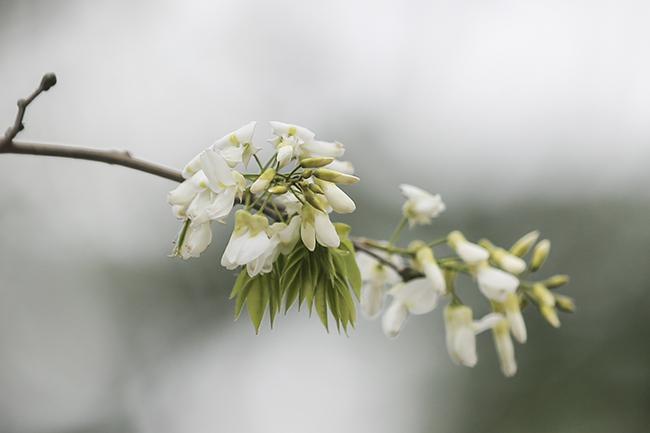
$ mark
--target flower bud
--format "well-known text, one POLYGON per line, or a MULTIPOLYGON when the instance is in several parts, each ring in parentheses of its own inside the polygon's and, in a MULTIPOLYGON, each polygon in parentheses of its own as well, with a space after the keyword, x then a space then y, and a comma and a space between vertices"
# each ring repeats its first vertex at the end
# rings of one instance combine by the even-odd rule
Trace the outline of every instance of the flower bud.
POLYGON ((547 288, 551 289, 559 287, 564 285, 568 283, 569 281, 569 276, 567 275, 559 274, 551 277, 545 280, 543 283, 547 288))
POLYGON ((334 161, 334 158, 330 157, 312 157, 308 158, 305 158, 300 161, 300 165, 305 168, 319 168, 328 165, 334 161))
POLYGON ((317 194, 324 194, 324 192, 322 188, 318 185, 314 183, 310 184, 309 183, 308 187, 311 191, 317 194))
POLYGON ((276 173, 275 169, 271 168, 267 168, 255 181, 250 187, 250 191, 255 194, 257 194, 266 190, 274 178, 276 173))
POLYGON ((313 175, 313 171, 312 169, 308 169, 303 171, 302 176, 305 179, 309 178, 313 175))
POLYGON ((556 311, 554 307, 545 305, 541 305, 539 308, 540 312, 546 321, 552 326, 556 328, 560 327, 560 322, 556 311))
POLYGON ((303 191, 304 196, 308 203, 312 205, 315 208, 323 212, 327 213, 326 206, 322 199, 321 199, 309 189, 305 188, 303 191))
POLYGON ((55 74, 53 73, 47 73, 42 77, 41 84, 41 88, 45 91, 47 91, 57 83, 57 79, 55 74))
POLYGON ((540 283, 534 283, 532 290, 532 294, 534 298, 538 303, 539 305, 543 305, 553 307, 555 304, 555 297, 548 289, 544 284, 540 283))
POLYGON ((488 240, 483 238, 478 244, 486 249, 487 249, 490 254, 492 260, 502 269, 510 273, 517 275, 525 271, 526 267, 526 262, 519 257, 509 252, 502 248, 497 247, 488 240))
POLYGON ((285 185, 276 185, 274 186, 269 188, 268 191, 269 193, 278 195, 286 193, 288 191, 288 187, 285 185))
POLYGON ((573 299, 567 296, 561 295, 555 295, 556 306, 562 311, 571 313, 575 312, 575 304, 573 299))
POLYGON ((539 237, 540 234, 539 231, 531 231, 523 236, 513 244, 509 251, 515 256, 522 257, 528 253, 539 237))
POLYGON ((530 271, 534 272, 541 268, 548 256, 550 251, 550 241, 546 239, 539 242, 534 249, 532 259, 531 258, 530 271))
POLYGON ((514 348, 509 330, 509 320, 503 319, 493 327, 493 334, 494 342, 496 347, 502 372, 506 377, 510 377, 514 376, 517 370, 514 348))
POLYGON ((360 179, 356 176, 344 174, 336 171, 324 168, 317 168, 313 173, 317 178, 328 181, 341 184, 349 185, 357 183, 360 179))
POLYGON ((434 257, 432 249, 426 246, 419 248, 416 252, 416 263, 422 270, 436 292, 440 294, 446 293, 446 284, 444 276, 439 266, 434 257))
POLYGON ((459 231, 453 231, 447 235, 447 243, 466 264, 475 264, 486 261, 489 257, 489 253, 485 248, 467 241, 463 234, 459 231))

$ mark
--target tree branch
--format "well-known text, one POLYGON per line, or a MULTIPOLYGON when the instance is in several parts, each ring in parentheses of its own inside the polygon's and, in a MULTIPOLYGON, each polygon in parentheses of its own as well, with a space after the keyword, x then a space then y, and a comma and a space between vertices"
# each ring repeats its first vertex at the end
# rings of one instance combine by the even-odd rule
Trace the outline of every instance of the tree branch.
MULTIPOLYGON (((134 158, 129 151, 124 150, 108 149, 103 150, 80 146, 20 141, 15 140, 16 136, 24 129, 24 119, 27 107, 43 92, 48 90, 57 83, 56 77, 52 72, 44 75, 38 88, 26 98, 17 101, 18 110, 14 124, 6 132, 4 137, 0 138, 0 154, 22 154, 57 157, 95 161, 134 169, 177 182, 185 181, 180 171, 142 159, 134 158)), ((410 267, 401 268, 383 257, 364 245, 361 239, 352 238, 351 240, 356 250, 365 253, 384 265, 394 269, 405 282, 421 275, 410 267)), ((264 213, 275 221, 276 216, 273 210, 269 208, 263 208, 264 213)))

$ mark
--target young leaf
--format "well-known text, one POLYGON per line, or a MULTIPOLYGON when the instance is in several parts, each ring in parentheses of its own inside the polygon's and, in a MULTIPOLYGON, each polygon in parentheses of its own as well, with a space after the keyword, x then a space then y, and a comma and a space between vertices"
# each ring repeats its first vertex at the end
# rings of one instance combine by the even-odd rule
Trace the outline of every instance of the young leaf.
POLYGON ((266 307, 269 301, 269 287, 265 276, 261 276, 254 279, 248 284, 249 288, 246 303, 249 316, 257 334, 259 333, 259 329, 263 318, 266 307))

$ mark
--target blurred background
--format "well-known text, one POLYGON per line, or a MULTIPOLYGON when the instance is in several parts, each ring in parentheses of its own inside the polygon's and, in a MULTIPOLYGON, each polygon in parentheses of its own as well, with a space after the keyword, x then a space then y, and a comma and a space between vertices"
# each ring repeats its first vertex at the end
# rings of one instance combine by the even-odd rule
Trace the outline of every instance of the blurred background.
MULTIPOLYGON (((234 276, 217 265, 229 228, 218 229, 212 247, 199 259, 184 262, 166 257, 179 227, 165 200, 173 182, 130 170, 91 162, 10 155, 0 155, 0 428, 1 433, 404 432, 644 432, 650 425, 650 201, 650 53, 650 3, 643 1, 235 1, 0 1, 0 124, 13 124, 16 100, 32 91, 44 72, 56 71, 60 83, 30 107, 21 139, 129 149, 136 155, 178 168, 216 139, 250 120, 282 120, 310 127, 323 139, 344 142, 363 182, 348 190, 359 210, 343 220, 353 224, 355 234, 385 238, 401 215, 398 183, 407 182, 441 194, 449 209, 429 227, 409 233, 409 237, 435 238, 456 227, 474 239, 485 236, 507 246, 528 230, 538 229, 554 243, 545 274, 570 273, 573 282, 561 291, 577 299, 578 313, 563 317, 561 330, 550 329, 533 311, 528 314, 529 342, 516 346, 519 372, 512 380, 501 376, 489 334, 478 337, 480 363, 473 369, 454 366, 446 354, 441 311, 411 319, 397 341, 386 340, 377 322, 361 320, 350 337, 325 333, 318 321, 293 311, 256 337, 247 319, 234 322, 228 295, 234 276)), ((257 138, 271 133, 263 124, 257 138)))

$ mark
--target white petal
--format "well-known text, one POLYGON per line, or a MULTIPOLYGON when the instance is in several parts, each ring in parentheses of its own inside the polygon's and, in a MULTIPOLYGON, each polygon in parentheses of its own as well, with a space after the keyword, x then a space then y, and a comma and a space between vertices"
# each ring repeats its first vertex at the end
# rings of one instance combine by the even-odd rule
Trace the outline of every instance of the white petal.
POLYGON ((169 204, 187 206, 194 198, 198 192, 205 188, 200 185, 206 181, 207 181, 203 172, 196 172, 191 178, 184 181, 168 194, 168 200, 169 204))
POLYGON ((308 223, 302 220, 301 227, 301 236, 303 243, 309 251, 314 251, 316 243, 316 232, 313 224, 308 223))
POLYGON ((423 266, 424 273, 434 289, 437 293, 442 294, 446 293, 446 285, 444 276, 439 266, 435 263, 425 263, 423 266))
POLYGON ((430 197, 431 194, 424 190, 415 186, 407 184, 400 184, 399 187, 403 195, 408 199, 414 199, 430 197))
POLYGON ((236 192, 236 188, 232 187, 228 187, 220 193, 214 195, 214 198, 210 205, 206 210, 208 218, 212 220, 220 220, 229 214, 233 208, 236 192))
POLYGON ((477 279, 479 288, 486 298, 500 302, 504 302, 509 292, 510 293, 514 293, 519 284, 519 280, 512 275, 501 270, 488 266, 482 266, 477 272, 477 279))
POLYGON ((476 343, 476 338, 474 332, 470 327, 465 326, 458 328, 451 338, 451 349, 448 345, 448 350, 452 358, 460 364, 469 367, 475 366, 477 362, 476 343))
POLYGON ((322 188, 325 196, 329 204, 335 212, 342 214, 354 212, 356 208, 354 201, 342 190, 332 182, 323 181, 318 183, 322 188))
POLYGON ((336 248, 340 245, 340 239, 334 225, 330 220, 328 215, 319 211, 315 211, 314 225, 315 229, 315 235, 318 242, 322 245, 327 247, 336 248))
POLYGON ((514 348, 507 325, 503 326, 498 324, 493 332, 494 340, 500 362, 501 370, 506 377, 510 377, 514 376, 517 370, 514 348))
POLYGON ((489 252, 484 248, 476 244, 470 242, 464 241, 460 241, 456 246, 455 250, 458 255, 464 262, 469 264, 473 264, 487 260, 489 257, 489 252))
POLYGON ((525 261, 518 257, 511 254, 506 253, 501 259, 499 265, 505 270, 510 273, 515 274, 519 274, 525 271, 527 266, 525 261))
POLYGON ((205 190, 197 194, 193 201, 192 201, 187 209, 187 216, 191 219, 194 224, 201 224, 206 222, 209 220, 207 212, 208 208, 210 204, 213 199, 214 195, 210 190, 205 190))
POLYGON ((237 259, 239 265, 245 265, 258 257, 264 253, 270 245, 270 241, 266 233, 263 231, 254 236, 246 236, 245 246, 241 249, 237 259))
POLYGON ((506 316, 508 320, 512 334, 519 343, 525 343, 527 339, 527 331, 525 323, 523 316, 520 312, 516 312, 506 311, 506 316))
POLYGON ((285 123, 277 121, 269 121, 275 135, 282 136, 288 136, 291 129, 295 129, 295 135, 305 142, 308 142, 314 139, 315 133, 307 128, 296 125, 290 124, 285 123))
POLYGON ((228 146, 223 149, 219 151, 219 153, 231 168, 235 167, 237 165, 242 162, 242 157, 244 149, 241 147, 228 146))
POLYGON ((281 168, 287 165, 293 156, 293 147, 289 145, 283 145, 278 148, 277 155, 277 160, 281 168))
POLYGON ((230 270, 234 269, 238 266, 237 259, 240 253, 239 252, 243 244, 243 236, 238 236, 233 232, 225 249, 221 261, 221 265, 225 267, 230 270))
POLYGON ((382 285, 374 284, 370 283, 363 286, 361 290, 360 304, 362 312, 366 318, 373 319, 377 317, 382 310, 385 296, 385 293, 382 285))
POLYGON ((390 293, 407 307, 410 314, 425 314, 431 311, 436 307, 439 295, 433 288, 430 282, 425 278, 417 278, 391 289, 390 293))
POLYGON ((479 320, 473 322, 472 327, 475 333, 478 334, 483 332, 489 329, 491 329, 499 323, 504 318, 502 314, 496 313, 489 313, 479 320))
POLYGON ((210 224, 208 221, 207 223, 195 225, 191 225, 187 230, 183 244, 181 247, 180 252, 183 259, 187 259, 191 257, 199 257, 200 254, 207 249, 212 239, 212 234, 210 224))
POLYGON ((182 171, 182 176, 186 179, 190 178, 197 172, 201 169, 200 158, 200 154, 195 155, 185 166, 182 171))
POLYGON ((219 192, 225 186, 235 185, 235 181, 232 175, 232 171, 223 157, 216 152, 208 149, 201 154, 201 162, 202 168, 209 182, 210 186, 215 192, 219 192))
POLYGON ((337 158, 343 155, 345 151, 345 148, 343 144, 338 142, 313 141, 305 140, 306 141, 301 147, 304 157, 330 157, 337 158))
POLYGON ((391 304, 387 309, 382 318, 382 328, 385 335, 390 338, 395 338, 399 333, 408 316, 408 308, 402 303, 398 299, 394 299, 391 304))
POLYGON ((354 175, 355 171, 354 167, 352 163, 348 161, 335 160, 326 166, 325 167, 332 170, 342 173, 350 175, 354 175))

